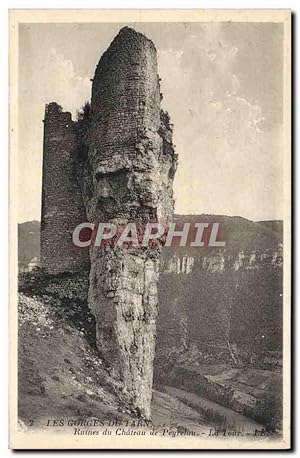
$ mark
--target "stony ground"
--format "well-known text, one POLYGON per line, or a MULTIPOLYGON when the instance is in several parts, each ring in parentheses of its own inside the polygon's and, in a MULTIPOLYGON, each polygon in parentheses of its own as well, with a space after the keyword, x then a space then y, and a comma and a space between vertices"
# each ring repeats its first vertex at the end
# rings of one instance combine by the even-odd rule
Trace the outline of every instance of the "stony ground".
POLYGON ((59 318, 51 307, 51 299, 44 298, 44 303, 38 298, 20 294, 19 303, 19 415, 24 422, 41 421, 47 417, 93 416, 109 418, 123 417, 133 414, 126 408, 121 384, 111 377, 108 368, 103 366, 103 362, 97 352, 91 346, 86 338, 84 330, 79 330, 67 323, 67 319, 59 318))
MULTIPOLYGON (((43 294, 44 296, 19 293, 19 416, 22 426, 39 429, 47 424, 48 419, 63 418, 101 418, 107 420, 125 420, 137 418, 136 413, 128 408, 123 390, 122 384, 113 377, 108 366, 91 343, 91 327, 87 327, 89 315, 84 323, 81 319, 74 320, 74 314, 79 313, 77 318, 81 316, 76 301, 70 303, 69 310, 64 309, 64 314, 58 314, 58 304, 51 295, 43 294)), ((206 434, 213 425, 198 411, 188 406, 175 397, 155 390, 153 394, 152 417, 153 424, 157 427, 166 425, 178 428, 187 428, 206 434)))

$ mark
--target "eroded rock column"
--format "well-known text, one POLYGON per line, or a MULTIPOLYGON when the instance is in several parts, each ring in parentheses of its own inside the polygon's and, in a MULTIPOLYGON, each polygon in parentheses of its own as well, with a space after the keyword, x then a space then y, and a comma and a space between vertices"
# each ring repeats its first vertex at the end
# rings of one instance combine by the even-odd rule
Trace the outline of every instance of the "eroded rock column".
MULTIPOLYGON (((161 97, 157 69, 157 59, 155 46, 148 38, 125 26, 119 33, 100 60, 93 80, 91 110, 91 121, 88 139, 89 151, 83 186, 83 192, 88 219, 96 224, 100 222, 110 222, 123 227, 130 221, 143 226, 149 221, 167 223, 173 213, 173 198, 172 185, 176 167, 176 155, 173 148, 171 128, 160 108, 161 97)), ((98 347, 106 361, 124 382, 124 390, 132 407, 149 419, 152 393, 153 362, 155 349, 156 319, 158 311, 157 287, 160 246, 146 247, 118 247, 114 244, 110 246, 92 247, 90 251, 91 264, 89 298, 89 305, 96 317, 98 347)))

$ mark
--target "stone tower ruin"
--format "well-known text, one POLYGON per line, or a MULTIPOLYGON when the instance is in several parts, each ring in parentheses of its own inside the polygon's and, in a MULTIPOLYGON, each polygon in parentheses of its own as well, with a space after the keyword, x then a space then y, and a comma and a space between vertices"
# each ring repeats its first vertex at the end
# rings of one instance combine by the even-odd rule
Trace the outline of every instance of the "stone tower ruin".
POLYGON ((74 123, 69 112, 63 112, 61 107, 55 103, 50 103, 45 107, 44 126, 42 201, 41 228, 41 265, 47 273, 54 274, 81 271, 89 268, 89 254, 87 249, 81 249, 72 243, 72 233, 75 227, 81 222, 86 221, 86 214, 76 174, 76 162, 78 142, 74 123))
MULTIPOLYGON (((69 229, 78 217, 77 225, 86 220, 96 225, 102 222, 123 226, 130 222, 144 225, 148 222, 168 223, 173 214, 173 180, 178 160, 172 144, 172 132, 168 116, 160 107, 161 97, 157 67, 157 54, 154 44, 143 35, 125 26, 115 38, 98 63, 93 80, 91 107, 83 142, 85 151, 84 161, 77 174, 77 190, 70 201, 72 219, 66 222, 65 230, 69 229)), ((144 247, 108 245, 96 247, 92 244, 90 250, 90 279, 88 303, 96 318, 97 346, 103 357, 110 365, 114 374, 123 382, 129 405, 145 417, 149 418, 152 394, 153 362, 155 348, 156 320, 158 309, 157 288, 160 245, 144 247)), ((48 183, 43 200, 43 213, 46 224, 42 238, 43 266, 52 265, 51 245, 47 246, 47 234, 54 230, 60 211, 64 214, 66 190, 72 188, 74 183, 71 179, 70 188, 58 188, 58 195, 45 179, 42 183, 48 183)), ((71 124, 70 116, 51 105, 51 110, 57 110, 57 122, 61 124, 57 132, 58 138, 45 132, 49 127, 49 105, 46 111, 45 124, 44 167, 43 176, 49 175, 48 164, 45 159, 49 152, 49 143, 56 152, 61 144, 68 163, 72 149, 80 147, 66 126, 71 124)), ((71 251, 66 253, 64 268, 74 269, 85 261, 84 255, 75 262, 71 251)), ((63 240, 59 237, 56 242, 52 240, 54 254, 62 248, 63 240)), ((66 175, 62 168, 58 176, 66 175)))

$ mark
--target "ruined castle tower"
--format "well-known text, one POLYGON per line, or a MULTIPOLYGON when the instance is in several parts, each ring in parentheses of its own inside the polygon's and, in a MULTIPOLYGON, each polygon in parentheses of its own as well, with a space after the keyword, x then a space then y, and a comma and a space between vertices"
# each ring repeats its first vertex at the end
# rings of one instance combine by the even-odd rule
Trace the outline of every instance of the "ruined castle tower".
MULTIPOLYGON (((154 44, 143 35, 125 26, 118 34, 100 60, 93 80, 91 106, 78 124, 73 123, 70 113, 65 113, 55 102, 46 106, 44 125, 44 147, 41 246, 41 264, 49 273, 72 272, 88 268, 89 262, 86 249, 72 245, 72 232, 77 225, 86 221, 97 224, 101 222, 114 223, 121 227, 132 221, 145 227, 147 222, 167 223, 173 214, 173 180, 178 160, 172 144, 172 132, 168 114, 162 111, 160 105, 161 98, 157 68, 157 56, 154 44)), ((95 247, 92 243, 90 250, 90 279, 88 303, 96 318, 97 345, 102 356, 112 368, 113 373, 123 381, 125 392, 132 407, 149 419, 152 394, 153 362, 155 346, 156 318, 158 311, 157 286, 160 245, 148 247, 119 247, 115 245, 95 247)))
POLYGON ((89 269, 89 254, 87 249, 76 247, 72 242, 72 232, 79 223, 86 221, 86 214, 76 176, 77 140, 74 123, 71 118, 71 113, 63 112, 61 107, 55 103, 46 104, 44 123, 43 172, 42 195, 41 238, 41 265, 49 274, 56 274, 64 272, 74 272, 89 269))
MULTIPOLYGON (((83 189, 83 194, 88 220, 95 223, 110 222, 120 225, 131 221, 144 224, 149 221, 166 223, 173 214, 173 199, 172 184, 176 168, 176 156, 172 147, 171 128, 162 121, 160 105, 161 96, 157 71, 157 56, 154 44, 143 35, 125 26, 119 33, 102 57, 97 67, 93 81, 91 107, 91 120, 88 139, 89 150, 83 189)), ((153 364, 158 306, 157 292, 159 247, 138 248, 132 247, 103 246, 90 248, 91 261, 89 305, 96 317, 97 343, 100 352, 123 382, 130 404, 146 417, 150 417, 150 407, 152 395, 153 364)))

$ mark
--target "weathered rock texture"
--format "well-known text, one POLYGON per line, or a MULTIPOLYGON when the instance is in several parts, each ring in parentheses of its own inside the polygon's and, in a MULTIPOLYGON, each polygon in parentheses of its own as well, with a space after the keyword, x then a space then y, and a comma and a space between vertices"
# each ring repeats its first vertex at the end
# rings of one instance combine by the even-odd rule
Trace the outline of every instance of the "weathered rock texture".
POLYGON ((72 232, 79 223, 86 220, 86 214, 76 176, 77 146, 78 142, 74 123, 71 118, 71 113, 63 112, 61 107, 55 103, 46 104, 44 123, 43 172, 42 199, 41 232, 41 265, 48 273, 53 274, 64 272, 74 272, 89 268, 88 250, 77 247, 72 243, 72 232))
MULTIPOLYGON (((176 166, 176 156, 172 146, 171 129, 161 120, 159 79, 157 73, 157 59, 155 45, 144 36, 127 27, 122 29, 100 60, 93 79, 90 126, 88 136, 88 156, 83 183, 83 195, 88 218, 92 223, 113 222, 121 226, 131 221, 143 224, 149 222, 167 222, 173 213, 173 201, 172 184, 176 166)), ((138 248, 129 247, 104 246, 91 248, 90 253, 91 260, 89 304, 96 317, 97 345, 103 356, 109 361, 114 372, 122 378, 130 403, 144 416, 149 417, 152 392, 153 364, 158 306, 157 292, 159 247, 138 248)))
MULTIPOLYGON (((157 71, 157 59, 155 46, 148 38, 125 26, 119 33, 100 60, 93 80, 91 106, 86 105, 77 123, 72 122, 70 113, 64 113, 56 103, 47 105, 45 115, 41 247, 41 266, 50 273, 69 272, 86 269, 88 263, 86 250, 73 246, 71 237, 74 227, 87 220, 97 224, 101 222, 112 222, 122 226, 131 221, 145 226, 148 221, 167 223, 173 213, 173 196, 172 185, 177 163, 177 159, 172 142, 172 129, 169 123, 169 115, 160 109, 161 96, 157 71)), ((97 345, 103 357, 124 383, 124 390, 132 407, 145 416, 150 417, 156 324, 158 309, 157 288, 160 245, 144 248, 107 246, 95 247, 91 246, 90 253, 91 268, 90 272, 89 305, 96 318, 97 345)))

